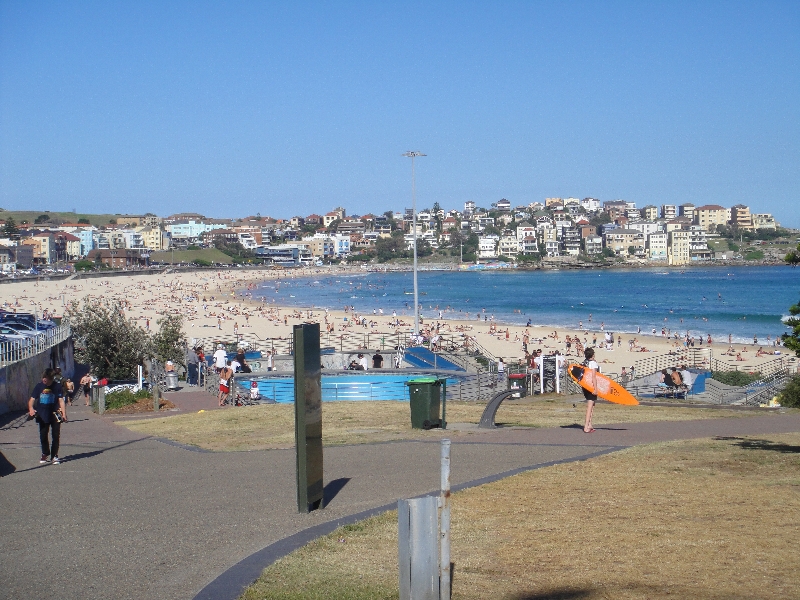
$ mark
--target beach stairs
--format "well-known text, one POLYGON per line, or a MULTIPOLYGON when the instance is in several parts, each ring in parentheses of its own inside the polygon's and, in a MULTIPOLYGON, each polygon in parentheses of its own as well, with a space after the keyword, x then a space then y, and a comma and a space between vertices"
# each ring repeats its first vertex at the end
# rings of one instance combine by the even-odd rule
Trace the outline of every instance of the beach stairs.
POLYGON ((406 363, 413 367, 418 368, 457 371, 463 372, 466 371, 463 367, 445 358, 440 354, 435 353, 424 347, 412 347, 406 349, 404 359, 406 363))

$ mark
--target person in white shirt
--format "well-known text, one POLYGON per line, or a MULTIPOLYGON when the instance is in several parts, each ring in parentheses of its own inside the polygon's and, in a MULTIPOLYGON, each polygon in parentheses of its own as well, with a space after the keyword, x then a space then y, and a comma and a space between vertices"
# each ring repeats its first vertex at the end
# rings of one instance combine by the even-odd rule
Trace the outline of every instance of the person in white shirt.
MULTIPOLYGON (((587 370, 582 379, 590 383, 591 387, 595 388, 596 382, 595 374, 600 371, 599 365, 594 359, 594 348, 587 348, 585 351, 585 360, 583 364, 587 370)), ((590 433, 595 431, 592 425, 593 410, 597 399, 597 395, 582 387, 583 394, 587 402, 587 410, 583 432, 590 433)))
POLYGON ((365 371, 368 370, 369 366, 369 360, 364 354, 360 354, 358 355, 359 363, 365 371))
POLYGON ((266 363, 267 371, 272 371, 274 368, 274 359, 273 355, 271 351, 267 351, 266 359, 266 363))
POLYGON ((226 365, 227 355, 222 344, 218 344, 217 349, 213 355, 215 369, 218 374, 226 365))

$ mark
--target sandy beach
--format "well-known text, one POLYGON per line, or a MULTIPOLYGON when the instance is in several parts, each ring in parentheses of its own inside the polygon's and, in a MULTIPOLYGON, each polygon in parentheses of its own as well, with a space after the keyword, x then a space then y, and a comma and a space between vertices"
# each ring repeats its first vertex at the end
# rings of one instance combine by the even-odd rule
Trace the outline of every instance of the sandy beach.
MULTIPOLYGON (((252 332, 261 338, 288 339, 295 324, 313 321, 321 322, 323 331, 330 326, 337 334, 352 327, 353 315, 342 310, 309 310, 253 301, 248 293, 260 281, 314 276, 322 272, 315 269, 275 271, 237 269, 233 270, 138 274, 57 281, 21 281, 4 284, 1 289, 2 309, 61 316, 71 301, 83 302, 84 298, 117 300, 123 303, 128 316, 150 331, 156 331, 158 319, 166 313, 179 313, 185 315, 184 328, 187 339, 232 338, 237 334, 244 335, 252 332)), ((677 365, 683 347, 683 339, 676 340, 649 333, 614 335, 613 349, 605 349, 603 332, 587 323, 584 330, 544 327, 527 327, 499 322, 469 321, 448 318, 446 313, 442 319, 424 321, 426 326, 440 324, 440 333, 447 335, 468 335, 494 355, 512 364, 524 359, 523 341, 527 340, 528 351, 540 349, 546 354, 555 350, 574 358, 577 340, 584 347, 595 347, 598 361, 606 373, 619 373, 624 365, 628 369, 640 358, 675 352, 677 365)), ((756 355, 759 348, 749 344, 732 344, 733 355, 725 354, 731 347, 726 340, 712 340, 713 356, 741 370, 758 370, 759 365, 775 359, 773 354, 756 355)), ((365 314, 370 332, 390 334, 413 331, 413 316, 398 316, 399 326, 394 325, 392 315, 365 314)), ((341 273, 360 271, 356 268, 342 267, 341 273)), ((354 332, 368 331, 356 326, 354 332)), ((705 342, 694 347, 709 347, 705 342)))

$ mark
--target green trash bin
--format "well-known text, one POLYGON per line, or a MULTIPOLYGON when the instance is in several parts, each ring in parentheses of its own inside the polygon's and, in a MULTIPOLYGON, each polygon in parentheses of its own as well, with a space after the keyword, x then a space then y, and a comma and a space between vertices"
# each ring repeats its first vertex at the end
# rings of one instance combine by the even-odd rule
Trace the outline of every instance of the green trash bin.
POLYGON ((405 382, 409 389, 411 420, 412 428, 428 430, 435 427, 446 428, 445 412, 446 408, 446 380, 433 377, 421 377, 405 382))

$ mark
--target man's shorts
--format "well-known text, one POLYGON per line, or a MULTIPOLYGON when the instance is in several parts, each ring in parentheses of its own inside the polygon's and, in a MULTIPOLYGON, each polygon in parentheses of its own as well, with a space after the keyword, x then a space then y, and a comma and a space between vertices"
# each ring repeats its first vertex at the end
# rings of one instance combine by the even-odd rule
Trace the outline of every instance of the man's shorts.
POLYGON ((228 386, 222 385, 220 385, 219 388, 220 391, 225 394, 228 394, 230 390, 228 386))

